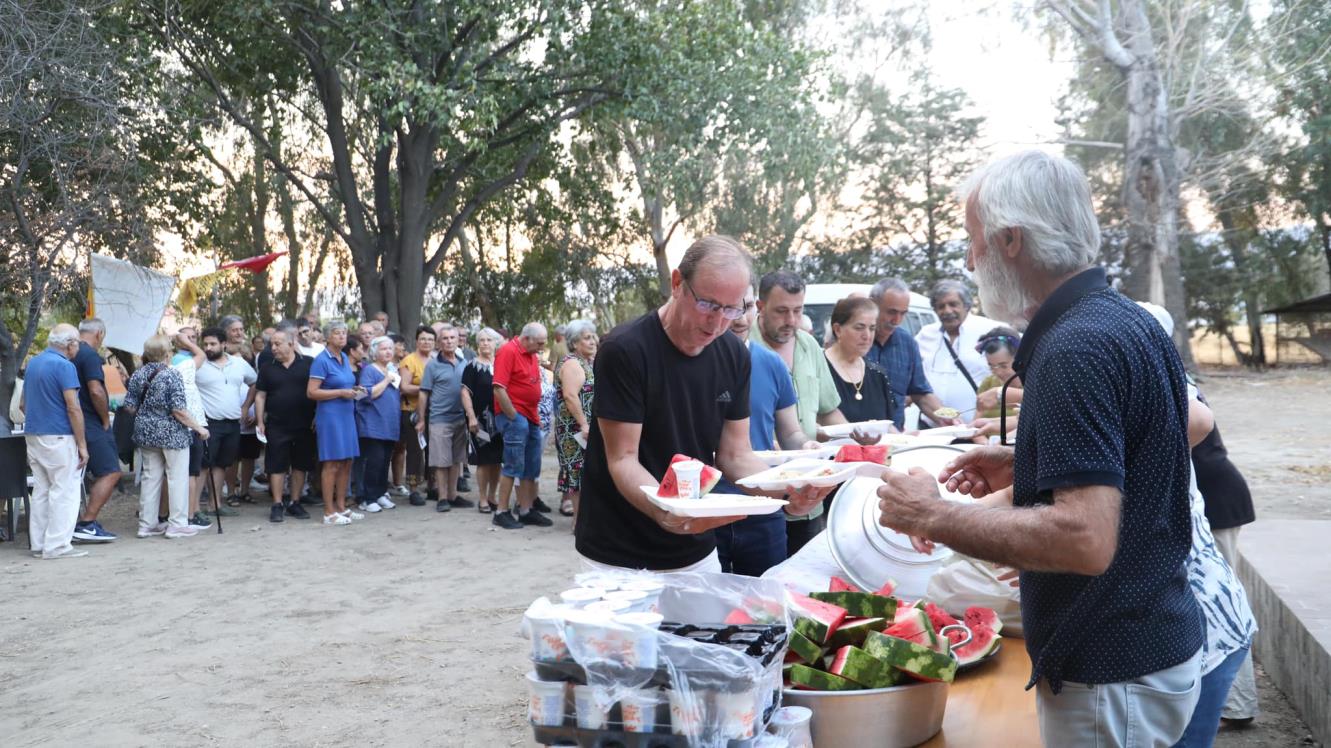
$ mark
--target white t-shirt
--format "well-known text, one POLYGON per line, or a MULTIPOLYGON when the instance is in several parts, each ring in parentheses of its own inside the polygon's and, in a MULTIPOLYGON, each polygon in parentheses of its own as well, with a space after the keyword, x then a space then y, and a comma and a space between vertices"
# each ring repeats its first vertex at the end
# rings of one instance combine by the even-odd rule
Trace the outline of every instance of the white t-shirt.
POLYGON ((257 376, 253 368, 241 357, 227 354, 223 366, 206 360, 201 368, 196 372, 195 381, 207 416, 215 420, 239 420, 241 416, 241 409, 250 385, 255 383, 257 376))

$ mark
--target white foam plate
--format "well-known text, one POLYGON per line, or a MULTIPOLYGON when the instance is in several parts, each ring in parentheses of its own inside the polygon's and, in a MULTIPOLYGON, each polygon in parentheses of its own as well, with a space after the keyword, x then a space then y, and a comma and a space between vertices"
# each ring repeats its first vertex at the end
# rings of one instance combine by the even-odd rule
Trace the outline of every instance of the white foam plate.
POLYGON ((684 499, 657 496, 658 486, 639 486, 654 505, 672 514, 682 516, 703 518, 710 517, 741 516, 769 514, 779 510, 789 503, 785 500, 734 494, 710 494, 698 499, 684 499))
POLYGON ((921 432, 921 436, 949 437, 953 439, 965 439, 973 437, 979 430, 969 426, 945 426, 936 428, 927 429, 921 432))
POLYGON ((889 434, 894 426, 891 420, 875 420, 870 421, 823 426, 819 428, 830 438, 848 437, 857 429, 870 434, 889 434))
POLYGON ((837 448, 833 446, 829 446, 816 449, 798 450, 755 450, 755 455, 769 466, 781 465, 796 459, 806 458, 811 459, 824 459, 832 457, 836 454, 837 448))
POLYGON ((835 462, 823 459, 795 459, 735 482, 739 485, 766 491, 797 489, 807 486, 824 487, 835 486, 859 474, 870 475, 880 475, 886 468, 882 465, 860 462, 835 462))

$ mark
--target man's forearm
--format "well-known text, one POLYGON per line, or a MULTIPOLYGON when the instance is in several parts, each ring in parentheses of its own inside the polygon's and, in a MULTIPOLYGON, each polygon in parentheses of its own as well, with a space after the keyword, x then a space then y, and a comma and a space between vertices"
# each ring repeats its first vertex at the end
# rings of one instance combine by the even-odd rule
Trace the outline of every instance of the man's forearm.
POLYGON ((623 458, 609 461, 608 468, 617 490, 636 510, 655 520, 663 513, 646 496, 640 487, 659 483, 637 459, 623 458))
POLYGON ((512 403, 506 388, 502 387, 494 387, 494 393, 495 401, 499 406, 502 413, 511 420, 517 418, 517 413, 512 403))
POLYGON ((1066 521, 1056 505, 1021 508, 959 504, 950 502, 940 502, 931 519, 919 534, 969 556, 1006 565, 1025 571, 1037 571, 1094 575, 1099 572, 1088 567, 1086 555, 1087 542, 1084 525, 1066 521))
POLYGON ((832 410, 818 415, 816 420, 819 425, 823 426, 840 424, 844 424, 849 422, 839 408, 835 408, 832 410))
POLYGON ((924 414, 929 415, 944 406, 935 393, 930 392, 911 396, 912 400, 924 414))
POLYGON ((80 449, 86 449, 85 426, 81 408, 76 405, 72 407, 67 407, 67 411, 73 433, 76 443, 80 449))
POLYGON ((781 449, 788 450, 796 450, 801 448, 808 439, 807 435, 801 429, 797 429, 782 435, 778 435, 778 442, 781 449))
POLYGON ((106 390, 102 382, 95 380, 88 381, 89 389, 89 397, 95 411, 104 427, 109 427, 110 421, 109 402, 106 390))

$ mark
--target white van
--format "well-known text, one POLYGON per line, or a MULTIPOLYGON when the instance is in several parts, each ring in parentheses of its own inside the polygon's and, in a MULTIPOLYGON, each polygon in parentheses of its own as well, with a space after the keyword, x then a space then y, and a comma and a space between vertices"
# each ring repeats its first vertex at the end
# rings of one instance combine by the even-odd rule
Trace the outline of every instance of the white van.
MULTIPOLYGON (((805 287, 804 312, 813 320, 813 335, 822 343, 830 339, 830 318, 833 308, 838 301, 857 292, 867 296, 873 285, 867 284, 810 284, 805 287)), ((912 337, 924 326, 938 321, 926 296, 911 292, 907 316, 901 325, 912 337)))

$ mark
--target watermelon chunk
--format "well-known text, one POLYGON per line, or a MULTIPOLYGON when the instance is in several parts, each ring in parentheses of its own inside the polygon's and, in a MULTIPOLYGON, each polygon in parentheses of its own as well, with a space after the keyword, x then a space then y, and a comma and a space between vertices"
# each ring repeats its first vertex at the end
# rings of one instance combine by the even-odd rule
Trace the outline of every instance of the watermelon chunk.
POLYGON ((890 459, 890 446, 886 445, 865 445, 860 447, 861 461, 887 465, 890 459))
MULTIPOLYGON (((889 579, 874 593, 883 596, 892 596, 896 588, 897 584, 894 579, 889 579)), ((899 603, 900 608, 903 603, 899 603)))
POLYGON ((791 593, 791 599, 797 609, 796 629, 816 643, 826 643, 835 629, 841 625, 848 613, 845 608, 802 595, 791 593))
POLYGON ((884 688, 896 685, 901 681, 899 671, 861 649, 847 645, 838 650, 832 663, 828 668, 828 672, 842 677, 867 688, 884 688))
POLYGON ((883 631, 888 625, 887 619, 882 617, 874 617, 870 618, 848 618, 833 633, 828 643, 833 649, 848 645, 861 646, 869 631, 883 631))
POLYGON ((970 629, 972 638, 969 642, 952 650, 957 660, 959 665, 966 665, 982 659, 992 653, 999 645, 1001 637, 991 629, 983 626, 970 629))
MULTIPOLYGON (((932 624, 934 631, 941 631, 950 626, 955 626, 961 621, 953 618, 946 611, 932 603, 924 603, 924 609, 925 615, 929 617, 929 623, 932 624)), ((956 634, 962 634, 959 630, 956 634)))
POLYGON ((795 656, 799 662, 811 665, 819 664, 824 653, 823 648, 797 630, 791 633, 789 644, 789 652, 795 656))
POLYGON ((973 631, 979 628, 987 628, 996 633, 1000 633, 1003 623, 994 610, 986 607, 973 606, 966 609, 964 616, 964 624, 973 631))
POLYGON ((941 654, 924 646, 879 632, 872 632, 867 636, 864 649, 869 654, 914 678, 927 681, 952 682, 956 673, 957 661, 950 655, 941 654))
MULTIPOLYGON (((678 482, 673 469, 673 464, 678 462, 695 459, 687 455, 675 454, 671 461, 672 467, 668 468, 658 487, 657 496, 678 498, 678 482)), ((716 468, 704 463, 699 481, 699 497, 703 496, 710 492, 719 482, 722 476, 721 472, 716 468)))
POLYGON ((878 617, 889 618, 895 615, 897 608, 896 599, 872 593, 840 591, 836 592, 814 592, 809 595, 816 600, 835 605, 845 609, 849 615, 860 617, 878 617))
POLYGON ((805 690, 826 691, 844 691, 859 690, 860 686, 854 682, 840 676, 814 669, 805 665, 797 664, 790 666, 789 679, 794 688, 805 690))
POLYGON ((725 618, 723 622, 729 625, 742 625, 755 623, 755 621, 744 609, 736 608, 731 611, 725 618))
POLYGON ((853 585, 849 582, 838 576, 832 576, 829 580, 829 591, 836 592, 854 592, 859 591, 857 587, 853 585))
POLYGON ((946 655, 946 645, 942 643, 924 611, 913 607, 907 609, 906 613, 897 617, 892 625, 884 630, 884 634, 915 643, 946 655))
POLYGON ((834 459, 835 462, 858 462, 862 461, 862 446, 855 444, 850 444, 839 447, 834 459))

